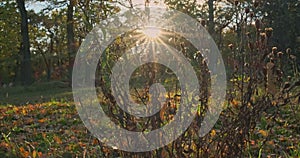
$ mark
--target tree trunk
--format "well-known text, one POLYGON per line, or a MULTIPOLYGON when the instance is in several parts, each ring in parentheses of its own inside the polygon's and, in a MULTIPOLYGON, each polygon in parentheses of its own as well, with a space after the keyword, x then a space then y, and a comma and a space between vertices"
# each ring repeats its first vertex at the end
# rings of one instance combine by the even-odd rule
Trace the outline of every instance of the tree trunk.
POLYGON ((27 13, 24 0, 16 0, 20 13, 21 17, 21 31, 22 41, 20 49, 21 49, 20 51, 23 56, 23 59, 21 65, 22 65, 21 72, 21 81, 23 85, 29 85, 33 82, 32 73, 31 60, 30 49, 30 45, 28 29, 28 20, 27 13))
POLYGON ((68 53, 69 71, 68 78, 71 86, 72 75, 73 59, 73 57, 76 53, 75 43, 74 30, 74 22, 73 15, 75 2, 74 0, 70 0, 69 3, 67 13, 67 41, 68 53))
POLYGON ((214 28, 215 28, 214 17, 214 0, 208 0, 208 4, 209 10, 208 9, 209 15, 208 28, 208 32, 212 35, 210 36, 214 36, 214 31, 215 33, 214 28))

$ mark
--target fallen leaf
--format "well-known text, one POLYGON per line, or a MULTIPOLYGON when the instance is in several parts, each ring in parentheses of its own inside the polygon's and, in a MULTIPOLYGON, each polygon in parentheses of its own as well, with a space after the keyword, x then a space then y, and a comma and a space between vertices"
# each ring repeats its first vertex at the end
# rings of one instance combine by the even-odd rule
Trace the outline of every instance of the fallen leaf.
POLYGON ((37 153, 35 149, 32 153, 32 157, 35 158, 37 157, 37 153))
POLYGON ((214 129, 212 130, 211 130, 210 134, 213 138, 216 134, 216 131, 214 129))
POLYGON ((163 149, 161 152, 161 157, 164 158, 168 157, 169 153, 165 150, 167 149, 163 149))
POLYGON ((43 153, 42 155, 42 152, 38 152, 38 157, 42 157, 43 153))
POLYGON ((98 139, 94 138, 96 139, 93 139, 93 143, 91 144, 96 145, 98 144, 98 139))
POLYGON ((164 115, 167 108, 167 106, 165 104, 160 111, 160 118, 163 122, 164 120, 164 115))
POLYGON ((268 132, 264 130, 259 130, 259 132, 262 136, 267 137, 268 136, 268 132))
POLYGON ((57 144, 62 144, 62 140, 57 136, 54 136, 53 138, 57 144))
POLYGON ((37 121, 40 123, 43 123, 48 119, 44 118, 37 121))
POLYGON ((86 144, 85 144, 81 142, 77 143, 82 147, 86 147, 86 144))
POLYGON ((29 155, 30 155, 28 151, 27 151, 22 147, 19 148, 19 149, 22 156, 23 157, 29 157, 29 155))
POLYGON ((233 99, 231 102, 231 104, 232 104, 234 108, 238 108, 239 102, 237 100, 233 99))

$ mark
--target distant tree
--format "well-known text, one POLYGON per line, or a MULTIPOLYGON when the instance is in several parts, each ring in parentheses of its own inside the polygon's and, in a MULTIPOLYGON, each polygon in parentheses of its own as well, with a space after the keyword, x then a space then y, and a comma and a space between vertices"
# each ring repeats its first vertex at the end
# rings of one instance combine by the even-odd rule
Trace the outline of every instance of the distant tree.
POLYGON ((27 11, 25 7, 25 1, 23 0, 16 0, 17 6, 18 6, 21 17, 21 32, 22 40, 20 50, 21 54, 22 52, 23 57, 21 70, 21 74, 22 84, 26 85, 30 85, 33 81, 32 74, 31 60, 30 47, 30 42, 28 28, 28 20, 27 11))
POLYGON ((68 76, 71 81, 72 68, 73 64, 72 62, 74 57, 76 53, 75 41, 74 26, 74 6, 76 5, 76 1, 74 0, 70 0, 67 9, 67 38, 68 56, 69 68, 69 72, 68 76))
POLYGON ((266 25, 270 26, 274 29, 273 34, 273 39, 274 45, 278 45, 279 49, 283 49, 292 48, 292 50, 294 50, 298 47, 300 43, 297 43, 297 38, 300 37, 300 28, 299 30, 300 22, 300 1, 294 0, 263 0, 259 2, 259 7, 262 11, 260 16, 263 16, 263 21, 266 25))
POLYGON ((20 16, 17 12, 17 10, 16 3, 8 0, 6 1, 2 1, 1 5, 0 6, 0 16, 1 14, 0 21, 0 74, 0 78, 2 78, 2 82, 6 83, 10 82, 15 81, 17 76, 19 73, 20 57, 19 53, 20 49, 20 42, 21 38, 20 33, 20 26, 19 22, 20 20, 20 16))
POLYGON ((215 23, 214 14, 215 10, 214 3, 215 0, 208 0, 207 5, 208 3, 208 13, 209 17, 208 24, 208 30, 210 34, 214 34, 215 30, 215 23))

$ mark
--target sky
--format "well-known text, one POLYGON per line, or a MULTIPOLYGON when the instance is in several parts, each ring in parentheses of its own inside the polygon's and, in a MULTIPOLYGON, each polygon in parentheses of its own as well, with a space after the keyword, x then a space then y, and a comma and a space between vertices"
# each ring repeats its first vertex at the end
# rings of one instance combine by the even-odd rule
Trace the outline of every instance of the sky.
POLYGON ((28 10, 32 10, 31 9, 35 11, 36 12, 38 12, 45 8, 48 4, 47 2, 42 2, 34 1, 30 1, 32 2, 28 2, 26 5, 26 7, 28 10))
MULTIPOLYGON (((35 2, 31 2, 27 3, 26 7, 30 10, 31 9, 36 10, 34 11, 38 12, 47 6, 47 2, 41 2, 33 1, 35 2)), ((132 0, 134 6, 135 5, 144 5, 144 1, 146 0, 132 0)), ((153 4, 154 0, 150 0, 151 4, 152 2, 153 4)), ((163 1, 161 0, 155 0, 157 1, 163 1)))
MULTIPOLYGON (((26 6, 29 10, 32 9, 36 11, 34 12, 38 12, 45 8, 48 4, 47 1, 42 2, 32 1, 28 3, 27 2, 26 6)), ((150 5, 164 5, 163 2, 165 0, 148 0, 150 1, 150 5)), ((135 5, 144 5, 145 1, 146 0, 132 0, 134 6, 135 5)), ((196 1, 200 4, 203 3, 204 0, 198 0, 196 1)), ((121 1, 125 1, 127 0, 123 0, 121 1)))

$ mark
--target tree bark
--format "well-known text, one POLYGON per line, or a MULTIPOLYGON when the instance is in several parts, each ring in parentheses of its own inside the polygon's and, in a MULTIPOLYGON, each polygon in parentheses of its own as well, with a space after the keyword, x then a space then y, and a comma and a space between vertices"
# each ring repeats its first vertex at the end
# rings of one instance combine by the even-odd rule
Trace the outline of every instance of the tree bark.
POLYGON ((73 57, 76 53, 75 43, 74 30, 74 22, 73 15, 75 2, 74 0, 70 0, 69 3, 67 13, 67 40, 68 54, 69 70, 68 78, 71 86, 72 75, 73 59, 73 57))
POLYGON ((208 28, 208 32, 213 36, 215 31, 214 28, 215 28, 214 17, 214 0, 208 0, 208 4, 209 10, 208 9, 209 15, 208 28))
POLYGON ((30 46, 29 36, 28 27, 28 18, 24 0, 16 0, 17 5, 20 12, 21 18, 21 31, 22 41, 20 49, 21 49, 20 51, 23 56, 22 62, 21 65, 22 65, 21 70, 21 81, 23 85, 29 85, 33 82, 32 73, 31 61, 30 46))

